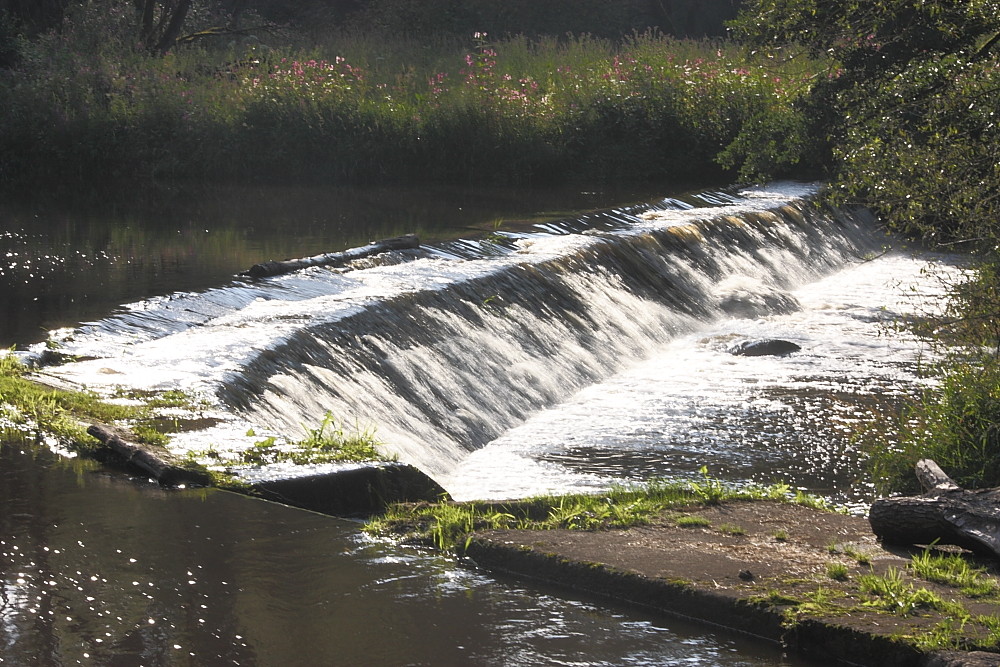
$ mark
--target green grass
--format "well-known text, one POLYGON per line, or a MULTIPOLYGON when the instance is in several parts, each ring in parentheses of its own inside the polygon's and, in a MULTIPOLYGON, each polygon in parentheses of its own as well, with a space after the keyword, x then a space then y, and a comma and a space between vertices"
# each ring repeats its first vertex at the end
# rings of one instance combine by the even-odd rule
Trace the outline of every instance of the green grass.
POLYGON ((827 548, 830 554, 842 554, 853 559, 860 565, 870 565, 871 561, 870 556, 863 551, 859 550, 852 544, 847 544, 831 543, 827 548))
POLYGON ((926 580, 958 588, 965 595, 971 597, 984 597, 996 594, 998 590, 997 581, 987 576, 983 568, 972 566, 964 556, 954 553, 934 553, 929 548, 918 554, 913 556, 908 567, 916 575, 926 580))
POLYGON ((980 625, 986 630, 986 637, 979 642, 980 647, 987 649, 995 649, 1000 646, 1000 618, 995 615, 978 615, 975 620, 980 625))
MULTIPOLYGON (((381 442, 376 438, 374 430, 347 426, 328 412, 317 427, 306 430, 306 436, 299 440, 285 443, 273 436, 259 440, 246 449, 226 455, 214 449, 189 453, 189 459, 199 461, 215 466, 262 466, 281 462, 302 465, 329 463, 381 461, 394 460, 380 451, 381 442)), ((246 433, 250 437, 255 437, 253 430, 246 433)))
POLYGON ((830 562, 826 566, 826 573, 828 577, 837 581, 846 581, 848 578, 849 571, 847 566, 841 563, 830 562))
POLYGON ((734 524, 724 523, 716 527, 718 531, 724 534, 734 536, 741 536, 746 535, 746 530, 742 527, 734 524))
MULTIPOLYGON (((577 530, 590 530, 627 527, 646 524, 665 515, 669 510, 729 501, 776 500, 790 502, 792 498, 784 485, 766 487, 754 485, 735 487, 708 478, 707 471, 703 469, 701 481, 654 480, 642 485, 616 486, 601 495, 575 494, 555 496, 542 496, 519 501, 501 502, 472 501, 467 503, 409 504, 391 506, 385 513, 366 524, 366 531, 375 534, 408 536, 415 539, 432 542, 442 549, 455 549, 469 532, 487 528, 512 528, 532 530, 566 529, 577 530)), ((677 524, 692 527, 710 525, 702 517, 680 517, 673 519, 677 524)), ((734 535, 744 534, 744 530, 737 526, 718 527, 734 535)))
POLYGON ((938 595, 924 588, 917 588, 905 581, 901 569, 889 568, 884 575, 868 574, 862 575, 858 578, 860 591, 871 596, 863 605, 900 616, 909 616, 924 610, 931 610, 947 613, 969 616, 957 603, 946 601, 938 595))
POLYGON ((148 413, 140 408, 107 403, 91 392, 80 392, 49 388, 32 381, 27 375, 28 369, 11 354, 3 354, 0 358, 0 418, 9 422, 11 426, 6 429, 8 436, 16 436, 20 433, 22 439, 33 439, 40 442, 47 434, 56 437, 62 445, 78 451, 86 452, 92 450, 98 442, 86 433, 86 422, 110 423, 144 418, 148 413))

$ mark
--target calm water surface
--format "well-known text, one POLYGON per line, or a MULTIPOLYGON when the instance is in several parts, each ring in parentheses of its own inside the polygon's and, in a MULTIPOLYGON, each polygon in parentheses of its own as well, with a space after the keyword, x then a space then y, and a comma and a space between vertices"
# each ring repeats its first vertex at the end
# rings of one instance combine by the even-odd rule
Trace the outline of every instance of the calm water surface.
POLYGON ((15 446, 2 446, 0 458, 0 665, 616 665, 761 666, 805 664, 783 658, 771 646, 710 632, 677 621, 617 608, 602 602, 495 579, 430 552, 367 540, 353 523, 219 491, 169 491, 106 474, 91 464, 59 460, 51 454, 32 455, 15 446))

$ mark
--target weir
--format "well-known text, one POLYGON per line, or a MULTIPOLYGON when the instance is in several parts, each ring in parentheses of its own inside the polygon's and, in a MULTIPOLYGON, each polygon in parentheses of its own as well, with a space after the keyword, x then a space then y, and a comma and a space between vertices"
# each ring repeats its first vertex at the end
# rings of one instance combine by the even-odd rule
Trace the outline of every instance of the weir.
MULTIPOLYGON (((66 352, 97 357, 57 368, 54 373, 94 388, 184 389, 207 395, 225 417, 226 426, 209 434, 176 436, 173 446, 183 450, 253 429, 296 437, 330 413, 347 424, 376 428, 386 450, 441 481, 467 455, 542 410, 650 355, 672 339, 719 317, 758 317, 796 307, 788 291, 819 278, 880 246, 867 211, 817 205, 811 200, 815 187, 792 184, 778 184, 718 200, 718 206, 693 208, 663 205, 620 211, 591 225, 583 218, 552 229, 505 235, 475 247, 454 243, 358 263, 347 270, 314 269, 260 281, 240 281, 201 293, 179 294, 134 305, 121 314, 63 335, 66 352)), ((245 438, 221 446, 237 448, 253 444, 245 438)))

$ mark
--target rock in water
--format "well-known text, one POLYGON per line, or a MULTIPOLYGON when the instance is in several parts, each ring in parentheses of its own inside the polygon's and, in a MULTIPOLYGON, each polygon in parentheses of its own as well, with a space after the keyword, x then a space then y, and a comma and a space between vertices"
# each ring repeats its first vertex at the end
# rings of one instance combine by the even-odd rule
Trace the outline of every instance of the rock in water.
POLYGON ((728 353, 739 356, 748 356, 785 355, 802 350, 800 346, 792 342, 779 339, 766 339, 762 340, 753 340, 743 341, 729 348, 728 353))

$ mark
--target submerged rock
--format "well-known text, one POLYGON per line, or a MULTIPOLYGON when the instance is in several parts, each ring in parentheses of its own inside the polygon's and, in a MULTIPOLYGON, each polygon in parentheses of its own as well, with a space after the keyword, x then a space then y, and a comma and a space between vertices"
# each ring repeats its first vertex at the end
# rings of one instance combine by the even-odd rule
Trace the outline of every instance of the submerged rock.
POLYGON ((729 317, 743 319, 752 319, 774 314, 788 314, 800 310, 801 306, 795 296, 788 292, 744 277, 725 280, 717 290, 715 296, 718 307, 729 317))
POLYGON ((763 339, 761 340, 751 340, 743 341, 732 346, 727 350, 729 353, 738 356, 761 356, 772 355, 776 356, 789 354, 795 352, 800 351, 801 347, 797 344, 792 342, 780 339, 763 339))

